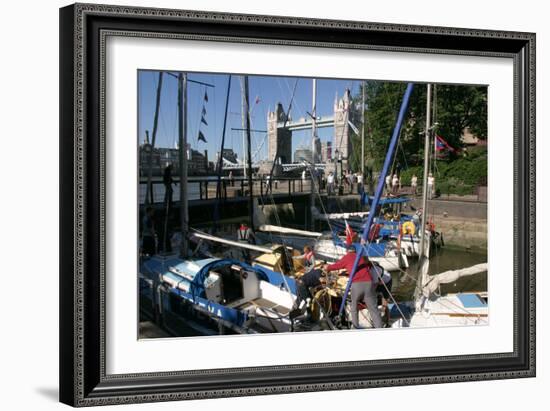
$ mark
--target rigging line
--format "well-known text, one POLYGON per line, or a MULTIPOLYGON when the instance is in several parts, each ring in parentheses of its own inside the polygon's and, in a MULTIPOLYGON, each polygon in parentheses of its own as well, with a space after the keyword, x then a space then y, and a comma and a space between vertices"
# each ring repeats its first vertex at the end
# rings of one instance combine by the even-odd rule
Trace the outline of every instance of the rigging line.
MULTIPOLYGON (((274 171, 276 162, 279 155, 279 151, 278 144, 277 145, 276 150, 269 176, 269 187, 265 189, 270 191, 272 190, 273 172, 274 171)), ((299 79, 296 79, 296 80, 291 98, 287 112, 285 116, 284 126, 285 128, 288 121, 288 116, 292 107, 292 106, 294 99, 295 93, 299 79)))
MULTIPOLYGON (((281 238, 283 245, 283 249, 284 255, 287 260, 287 262, 292 262, 291 256, 289 256, 287 246, 285 242, 284 235, 285 234, 281 233, 281 238)), ((275 217, 278 225, 281 226, 281 224, 276 207, 273 196, 272 197, 272 192, 270 192, 270 196, 275 210, 275 217)), ((289 286, 284 273, 281 273, 283 281, 288 292, 291 297, 292 297, 292 293, 289 286)), ((271 232, 270 234, 270 235, 272 239, 271 232)))
POLYGON ((256 150, 254 154, 253 153, 253 157, 257 157, 260 151, 267 140, 268 134, 266 133, 261 141, 261 143, 256 145, 256 150))
POLYGON ((409 168, 408 163, 407 161, 405 152, 403 146, 401 142, 401 136, 398 142, 398 148, 400 148, 403 156, 403 160, 405 165, 405 169, 407 169, 409 168))
POLYGON ((333 230, 332 226, 330 223, 330 218, 328 218, 328 214, 325 207, 324 206, 320 193, 320 188, 316 183, 314 178, 313 177, 313 173, 311 169, 311 165, 306 163, 306 168, 309 168, 310 174, 310 178, 311 178, 314 189, 314 193, 316 193, 319 199, 320 204, 324 214, 327 216, 327 222, 331 231, 333 230))
POLYGON ((377 276, 380 281, 398 310, 403 320, 408 325, 410 325, 409 321, 406 318, 399 305, 395 299, 391 291, 387 286, 386 284, 381 278, 378 272, 377 271, 377 276))
MULTIPOLYGON (((296 99, 295 104, 295 105, 298 109, 298 112, 300 112, 304 113, 306 111, 304 110, 303 110, 301 106, 296 99)), ((285 84, 288 90, 288 93, 291 94, 292 92, 290 85, 287 78, 285 78, 285 84)), ((289 111, 289 117, 291 113, 289 111)))

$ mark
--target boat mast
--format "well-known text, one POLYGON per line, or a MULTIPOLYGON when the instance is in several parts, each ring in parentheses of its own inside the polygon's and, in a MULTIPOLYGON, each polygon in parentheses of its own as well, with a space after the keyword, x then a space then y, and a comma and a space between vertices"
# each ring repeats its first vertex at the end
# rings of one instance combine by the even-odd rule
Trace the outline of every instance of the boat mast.
POLYGON ((188 226, 187 169, 187 73, 180 72, 178 75, 178 142, 179 148, 178 152, 179 156, 179 183, 180 205, 181 246, 180 251, 180 256, 185 259, 188 254, 188 226))
POLYGON ((247 176, 247 165, 246 161, 247 151, 247 120, 249 109, 247 108, 248 104, 245 100, 245 92, 244 88, 245 76, 241 76, 240 80, 241 90, 241 117, 242 135, 243 153, 242 151, 243 167, 243 177, 246 178, 247 176))
MULTIPOLYGON (((434 132, 435 134, 435 127, 437 123, 437 85, 435 84, 433 85, 432 112, 432 121, 434 132)), ((434 177, 437 167, 437 150, 436 141, 434 137, 433 146, 433 170, 432 170, 434 177)))
POLYGON ((248 164, 248 176, 249 198, 249 226, 254 231, 253 216, 254 206, 253 193, 252 168, 251 143, 250 109, 249 100, 249 81, 248 76, 243 76, 244 88, 244 96, 243 94, 244 105, 243 107, 245 115, 246 131, 246 140, 247 154, 245 162, 245 165, 248 164))
POLYGON ((363 186, 365 182, 364 174, 365 172, 365 81, 363 81, 362 84, 362 122, 361 145, 361 174, 363 177, 363 186))
POLYGON ((231 86, 231 75, 229 75, 228 78, 227 92, 225 102, 224 118, 222 131, 220 152, 218 160, 217 169, 216 201, 214 211, 214 219, 216 225, 220 215, 219 208, 220 204, 219 204, 222 197, 222 181, 223 159, 223 155, 227 122, 228 113, 229 101, 231 86))
POLYGON ((366 222, 364 226, 361 241, 361 245, 356 255, 353 267, 350 273, 345 292, 343 296, 338 315, 342 316, 353 279, 356 272, 359 261, 365 253, 369 238, 370 229, 383 192, 385 182, 385 178, 389 170, 397 145, 401 129, 405 116, 413 89, 415 83, 408 83, 404 94, 400 109, 390 142, 383 166, 380 174, 374 196, 366 222))
POLYGON ((155 145, 158 126, 158 122, 160 107, 161 92, 162 88, 163 76, 162 70, 159 74, 156 95, 156 103, 153 124, 152 137, 149 156, 148 157, 148 174, 146 196, 145 202, 147 206, 155 201, 152 198, 152 177, 153 157, 153 153, 155 145))
POLYGON ((316 128, 316 105, 317 83, 315 77, 312 81, 312 121, 312 145, 311 149, 312 155, 311 183, 311 187, 310 208, 309 212, 310 218, 310 228, 313 229, 314 227, 314 221, 313 214, 312 210, 315 204, 315 179, 316 149, 316 137, 317 133, 316 128))
MULTIPOLYGON (((424 157, 423 186, 422 214, 420 221, 420 238, 419 261, 420 266, 423 262, 423 259, 427 257, 425 254, 425 242, 426 240, 425 235, 426 227, 427 209, 428 189, 427 185, 429 166, 430 140, 431 120, 431 106, 432 84, 428 83, 427 87, 426 114, 425 134, 424 157)), ((417 287, 415 295, 418 298, 426 282, 427 270, 421 270, 421 277, 417 281, 417 287)))

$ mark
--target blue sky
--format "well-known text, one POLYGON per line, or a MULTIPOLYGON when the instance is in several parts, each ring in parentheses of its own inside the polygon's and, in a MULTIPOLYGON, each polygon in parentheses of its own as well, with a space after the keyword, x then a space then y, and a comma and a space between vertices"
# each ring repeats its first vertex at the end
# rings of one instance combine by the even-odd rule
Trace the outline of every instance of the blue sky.
MULTIPOLYGON (((214 158, 220 147, 228 79, 228 74, 189 73, 188 79, 211 84, 216 87, 207 89, 209 100, 205 105, 207 113, 205 118, 209 126, 202 124, 201 129, 207 140, 206 144, 197 140, 204 94, 206 87, 192 82, 188 82, 188 141, 194 149, 202 151, 208 150, 210 160, 214 158)), ((249 80, 249 88, 251 111, 251 129, 266 130, 268 110, 273 110, 279 101, 287 111, 296 77, 255 76, 250 75, 249 80), (255 104, 257 97, 260 101, 255 104)), ((164 74, 156 146, 161 147, 173 147, 177 141, 177 78, 164 74)), ((146 129, 152 135, 157 83, 159 74, 155 71, 139 71, 138 76, 139 98, 139 142, 143 143, 146 129)), ((241 128, 241 89, 239 76, 232 76, 225 146, 236 151, 240 160, 243 156, 242 132, 230 129, 241 128)), ((317 112, 319 116, 332 114, 335 95, 342 96, 346 88, 350 88, 354 95, 359 92, 360 81, 319 79, 317 83, 317 112)), ((312 79, 299 77, 291 114, 293 120, 306 116, 306 111, 311 111, 312 101, 312 79)), ((255 161, 267 157, 267 148, 266 133, 252 133, 252 151, 255 161)), ((311 131, 293 132, 293 151, 300 146, 310 146, 311 138, 311 131)), ((333 128, 322 128, 317 131, 321 141, 332 140, 333 128)))

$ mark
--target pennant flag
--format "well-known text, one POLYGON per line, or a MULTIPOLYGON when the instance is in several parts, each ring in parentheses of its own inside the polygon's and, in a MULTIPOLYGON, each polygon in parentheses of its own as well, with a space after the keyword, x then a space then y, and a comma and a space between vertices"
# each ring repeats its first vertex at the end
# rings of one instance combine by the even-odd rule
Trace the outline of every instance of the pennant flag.
POLYGON ((208 126, 208 124, 205 119, 204 116, 201 116, 201 123, 203 123, 208 126))
POLYGON ((201 114, 202 116, 206 115, 206 108, 203 106, 201 114))
POLYGON ((451 146, 440 136, 436 135, 435 138, 435 148, 437 151, 441 151, 445 149, 446 149, 452 152, 456 152, 456 149, 451 146))
POLYGON ((208 102, 208 95, 206 91, 205 92, 204 97, 204 101, 207 102, 208 102))
POLYGON ((198 141, 204 141, 202 142, 207 143, 207 141, 203 133, 199 130, 198 135, 198 141))
POLYGON ((348 246, 352 244, 353 243, 353 239, 355 235, 354 231, 352 229, 349 225, 346 219, 345 221, 345 226, 346 226, 345 230, 346 238, 345 242, 348 246))

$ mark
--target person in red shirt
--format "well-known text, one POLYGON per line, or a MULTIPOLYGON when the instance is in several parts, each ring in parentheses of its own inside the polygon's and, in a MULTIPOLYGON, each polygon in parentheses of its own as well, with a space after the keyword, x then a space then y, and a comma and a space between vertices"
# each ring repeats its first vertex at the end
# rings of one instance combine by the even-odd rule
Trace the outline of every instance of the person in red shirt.
MULTIPOLYGON (((366 304, 372 321, 375 328, 382 328, 382 322, 381 316, 377 306, 377 300, 375 292, 375 286, 378 281, 377 277, 374 282, 371 273, 372 264, 366 257, 362 257, 358 263, 356 271, 352 281, 351 290, 351 314, 353 327, 358 329, 363 327, 359 327, 357 304, 361 301, 366 304)), ((325 266, 326 271, 332 271, 345 269, 348 275, 352 272, 353 267, 356 257, 355 247, 352 245, 348 247, 348 253, 335 263, 325 266)), ((372 271, 373 275, 376 275, 373 269, 372 271)))

